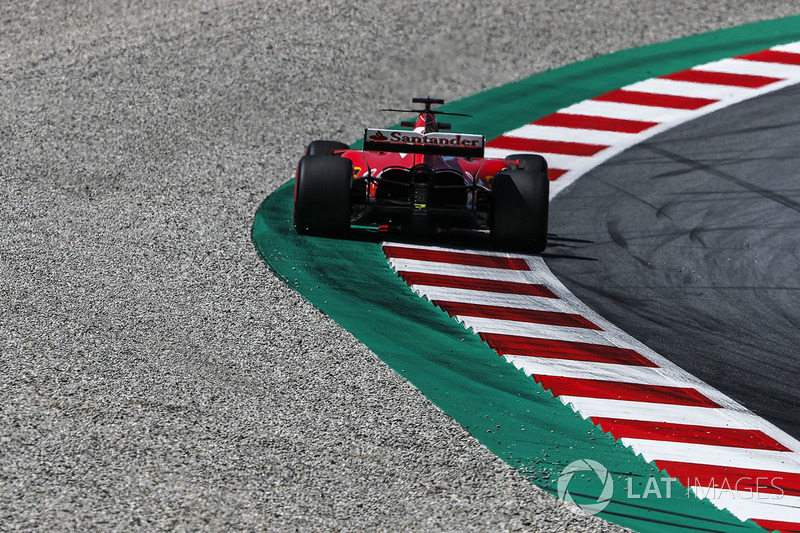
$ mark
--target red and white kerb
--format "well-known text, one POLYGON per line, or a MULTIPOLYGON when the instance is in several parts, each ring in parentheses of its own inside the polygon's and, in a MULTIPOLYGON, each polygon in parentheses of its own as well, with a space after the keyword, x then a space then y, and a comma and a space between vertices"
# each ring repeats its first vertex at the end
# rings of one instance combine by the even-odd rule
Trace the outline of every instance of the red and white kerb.
MULTIPOLYGON (((392 268, 416 291, 479 335, 495 351, 553 393, 559 399, 703 497, 743 520, 751 519, 768 530, 800 531, 800 442, 635 340, 585 306, 558 281, 540 257, 384 243, 383 247, 392 268), (748 492, 759 497, 741 497, 748 492)), ((486 157, 504 157, 515 152, 542 153, 550 163, 551 197, 555 195, 593 167, 649 137, 704 114, 800 82, 800 43, 794 43, 751 54, 717 61, 672 74, 639 82, 573 105, 504 134, 486 144, 486 157)))

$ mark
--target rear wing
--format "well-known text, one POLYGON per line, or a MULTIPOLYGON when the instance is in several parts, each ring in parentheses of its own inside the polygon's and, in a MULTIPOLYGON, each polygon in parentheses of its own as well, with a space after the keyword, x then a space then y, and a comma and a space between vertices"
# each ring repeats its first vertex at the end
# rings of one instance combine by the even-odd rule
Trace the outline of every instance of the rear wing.
POLYGON ((371 151, 413 153, 419 154, 476 158, 484 158, 485 139, 483 135, 450 133, 437 132, 425 134, 404 130, 366 129, 364 137, 364 151, 371 151))

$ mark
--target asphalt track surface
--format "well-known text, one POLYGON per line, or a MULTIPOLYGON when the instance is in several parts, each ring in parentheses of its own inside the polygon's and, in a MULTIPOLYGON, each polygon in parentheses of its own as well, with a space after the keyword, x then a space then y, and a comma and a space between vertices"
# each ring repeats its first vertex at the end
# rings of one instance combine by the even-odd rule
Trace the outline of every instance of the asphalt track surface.
POLYGON ((624 2, 384 3, 310 2, 3 3, 0 16, 0 354, 0 530, 218 530, 611 531, 619 528, 569 512, 487 451, 358 343, 276 278, 258 257, 249 239, 254 212, 264 197, 292 176, 296 161, 308 140, 323 137, 354 141, 365 126, 393 123, 379 108, 407 105, 408 97, 427 94, 452 100, 564 64, 625 48, 794 13, 785 2, 719 2, 712 9, 689 2, 634 1, 624 2))
POLYGON ((562 193, 552 204, 551 229, 557 236, 545 262, 576 296, 622 329, 672 361, 754 411, 793 436, 800 439, 800 388, 796 385, 800 371, 800 277, 800 198, 798 138, 800 134, 800 87, 796 86, 727 108, 654 137, 598 167, 562 193))

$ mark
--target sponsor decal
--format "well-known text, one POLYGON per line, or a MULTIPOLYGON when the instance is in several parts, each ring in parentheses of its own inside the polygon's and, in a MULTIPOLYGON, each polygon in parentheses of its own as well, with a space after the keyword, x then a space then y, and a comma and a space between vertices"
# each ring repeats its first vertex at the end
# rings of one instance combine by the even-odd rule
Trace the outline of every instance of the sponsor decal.
POLYGON ((370 141, 379 142, 383 142, 388 140, 388 136, 387 138, 380 130, 378 130, 373 134, 369 136, 370 141))
POLYGON ((443 133, 439 132, 429 133, 420 133, 412 131, 398 130, 379 130, 367 129, 367 139, 372 142, 381 142, 410 144, 423 146, 427 145, 440 146, 472 148, 480 148, 484 146, 484 139, 483 135, 443 133))

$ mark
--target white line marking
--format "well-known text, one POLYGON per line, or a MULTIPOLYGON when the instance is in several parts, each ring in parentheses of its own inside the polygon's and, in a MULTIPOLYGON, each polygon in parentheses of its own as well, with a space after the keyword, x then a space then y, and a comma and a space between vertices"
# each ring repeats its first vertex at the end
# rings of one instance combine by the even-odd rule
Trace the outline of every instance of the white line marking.
POLYGON ((696 112, 692 110, 688 110, 648 106, 602 101, 587 100, 572 105, 558 112, 619 119, 662 123, 690 119, 696 112))
POLYGON ((800 455, 795 452, 785 452, 721 446, 714 446, 689 443, 626 438, 621 438, 623 444, 631 446, 635 452, 640 453, 648 461, 660 460, 754 469, 796 473, 800 473, 800 455))
MULTIPOLYGON (((692 487, 692 491, 698 496, 707 498, 719 508, 725 508, 742 521, 753 517, 764 520, 770 520, 800 523, 800 497, 783 494, 771 494, 767 492, 757 492, 752 489, 748 490, 744 488, 738 492, 730 490, 723 490, 719 488, 692 487)), ((769 487, 771 482, 770 478, 762 480, 762 486, 769 487)))
POLYGON ((456 316, 455 318, 477 333, 503 334, 540 339, 558 340, 587 343, 610 346, 615 346, 612 340, 608 339, 604 332, 590 329, 542 324, 522 323, 521 322, 464 316, 456 316))
POLYGON ((603 399, 569 396, 559 396, 561 400, 585 417, 615 418, 629 420, 634 420, 738 429, 761 429, 764 420, 750 412, 719 408, 659 404, 656 409, 650 404, 641 402, 611 399, 603 399))
POLYGON ((792 53, 800 54, 800 42, 791 43, 777 46, 771 48, 772 50, 785 52, 792 53))
POLYGON ((723 100, 733 98, 749 98, 754 94, 755 90, 751 88, 747 88, 731 86, 706 84, 655 78, 636 83, 626 87, 627 91, 628 90, 667 95, 718 100, 723 100))
POLYGON ((522 356, 508 354, 506 359, 527 374, 558 376, 573 378, 600 380, 674 387, 694 387, 695 383, 664 369, 656 367, 637 366, 541 357, 522 356))
POLYGON ((536 153, 544 156, 548 163, 548 168, 571 169, 581 168, 586 161, 598 156, 578 156, 562 154, 557 154, 542 152, 534 152, 522 150, 509 150, 508 149, 490 148, 485 148, 485 157, 490 158, 505 158, 512 154, 519 153, 536 153))
POLYGON ((789 79, 796 80, 800 79, 800 66, 798 66, 730 58, 701 65, 694 67, 696 69, 717 72, 763 76, 785 79, 789 79))
POLYGON ((508 269, 489 268, 465 265, 450 264, 408 259, 391 259, 390 264, 392 268, 399 272, 412 272, 471 278, 500 281, 523 283, 530 283, 523 276, 520 271, 508 269))
POLYGON ((412 249, 416 250, 423 249, 429 251, 437 252, 458 253, 484 257, 517 258, 525 259, 529 256, 522 254, 517 254, 497 251, 485 250, 478 250, 471 248, 450 247, 432 246, 420 246, 419 244, 398 242, 382 242, 381 245, 384 250, 386 247, 412 249))
POLYGON ((459 289, 426 285, 412 285, 413 290, 429 300, 436 300, 462 303, 497 306, 520 309, 568 313, 574 313, 573 308, 566 302, 559 299, 515 294, 497 293, 465 289, 459 289))
POLYGON ((604 131, 598 130, 570 128, 565 127, 543 126, 533 124, 529 124, 503 134, 508 136, 531 139, 537 139, 555 141, 573 142, 591 144, 606 146, 620 142, 624 142, 630 140, 635 134, 604 131))

